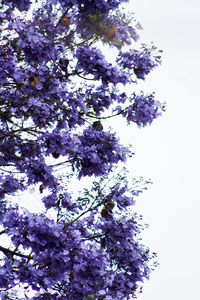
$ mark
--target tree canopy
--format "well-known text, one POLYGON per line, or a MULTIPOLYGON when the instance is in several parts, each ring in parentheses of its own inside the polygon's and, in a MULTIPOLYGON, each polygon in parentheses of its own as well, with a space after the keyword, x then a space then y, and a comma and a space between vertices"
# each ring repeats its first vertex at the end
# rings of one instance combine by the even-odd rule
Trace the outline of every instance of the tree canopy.
POLYGON ((143 228, 140 224, 141 217, 134 213, 133 207, 136 197, 146 188, 144 180, 130 180, 125 169, 121 167, 132 154, 130 148, 121 145, 118 135, 110 128, 106 128, 104 121, 115 116, 120 116, 129 124, 141 127, 148 125, 162 113, 164 106, 156 100, 154 94, 137 93, 133 88, 161 63, 160 54, 155 46, 149 46, 139 43, 140 24, 135 21, 134 14, 129 14, 122 8, 127 0, 45 0, 32 2, 28 0, 3 0, 0 6, 0 210, 0 294, 2 299, 96 299, 100 300, 129 299, 136 296, 141 284, 154 267, 154 254, 140 242, 139 234, 143 228), (20 205, 20 197, 26 198, 27 203, 41 201, 44 208, 39 212, 32 212, 20 205), (91 187, 83 185, 87 177, 91 187), (112 58, 107 58, 108 51, 112 51, 112 58))

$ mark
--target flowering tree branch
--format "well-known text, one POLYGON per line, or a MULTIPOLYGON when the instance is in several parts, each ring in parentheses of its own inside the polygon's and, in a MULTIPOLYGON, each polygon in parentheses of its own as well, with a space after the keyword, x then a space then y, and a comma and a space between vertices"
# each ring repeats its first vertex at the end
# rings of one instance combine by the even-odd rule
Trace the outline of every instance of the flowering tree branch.
POLYGON ((146 78, 160 63, 160 52, 154 47, 142 44, 136 48, 139 37, 138 32, 141 27, 134 19, 133 15, 127 15, 122 12, 122 5, 128 0, 96 0, 92 1, 80 0, 65 0, 41 1, 31 7, 31 1, 3 0, 0 11, 0 176, 0 215, 1 237, 0 292, 2 297, 12 297, 13 292, 19 299, 18 292, 28 299, 94 299, 98 300, 117 299, 128 299, 136 296, 141 284, 154 268, 156 256, 140 243, 139 235, 143 227, 140 223, 141 219, 133 212, 136 197, 145 189, 138 186, 149 183, 134 179, 131 184, 124 170, 114 172, 117 166, 125 163, 133 153, 120 143, 119 137, 104 125, 104 120, 117 116, 124 118, 128 125, 143 127, 151 124, 164 110, 164 105, 155 99, 155 94, 147 95, 143 92, 135 93, 134 87, 146 78), (112 63, 104 50, 114 48, 112 63), (30 211, 30 202, 37 212, 30 211), (26 209, 19 199, 26 201, 26 209), (12 244, 7 247, 7 239, 12 244))

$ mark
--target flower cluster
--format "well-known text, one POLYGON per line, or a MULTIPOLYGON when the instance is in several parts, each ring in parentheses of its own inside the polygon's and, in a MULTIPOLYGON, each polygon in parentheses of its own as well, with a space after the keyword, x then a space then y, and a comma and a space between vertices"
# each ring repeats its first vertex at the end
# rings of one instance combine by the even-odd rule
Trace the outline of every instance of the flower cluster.
POLYGON ((47 151, 46 154, 59 155, 63 155, 68 156, 68 159, 72 162, 79 172, 79 178, 83 176, 87 176, 96 175, 96 176, 103 175, 109 171, 112 164, 115 164, 120 161, 125 161, 126 157, 129 152, 126 148, 120 146, 117 139, 114 134, 112 134, 109 132, 104 132, 90 128, 84 130, 82 135, 72 135, 68 132, 59 132, 46 133, 43 138, 45 141, 47 151))
POLYGON ((56 181, 54 177, 52 176, 51 167, 47 166, 43 159, 39 158, 41 159, 34 160, 30 162, 28 162, 26 167, 27 171, 28 179, 28 184, 34 184, 40 182, 46 187, 46 186, 51 187, 55 187, 56 183, 56 181))
POLYGON ((83 47, 79 47, 77 51, 76 56, 78 60, 77 67, 76 66, 77 71, 82 70, 84 70, 84 75, 90 74, 94 75, 94 80, 98 80, 101 79, 102 83, 105 84, 111 83, 115 84, 120 83, 124 84, 124 85, 129 82, 129 80, 128 76, 119 69, 118 69, 107 62, 106 62, 105 58, 99 49, 95 48, 90 48, 90 49, 83 47))
POLYGON ((151 124, 154 120, 160 116, 165 109, 165 103, 161 104, 160 102, 156 100, 154 94, 146 95, 146 96, 142 94, 138 95, 137 96, 134 92, 129 99, 130 104, 126 107, 124 109, 123 101, 123 97, 122 99, 119 103, 113 110, 117 115, 121 115, 126 119, 128 124, 132 122, 136 123, 139 127, 144 127, 151 124))
POLYGON ((97 116, 100 116, 102 112, 103 112, 109 109, 111 105, 112 105, 116 102, 119 103, 125 103, 128 97, 125 92, 120 93, 116 89, 110 89, 109 86, 105 86, 102 90, 101 86, 97 87, 91 86, 85 91, 85 99, 89 115, 91 110, 94 111, 97 116))
POLYGON ((107 18, 104 22, 106 26, 106 34, 104 35, 104 39, 105 43, 106 41, 113 45, 119 49, 121 49, 125 44, 127 45, 131 45, 131 44, 134 40, 135 42, 139 39, 138 30, 141 29, 141 25, 138 23, 134 24, 133 19, 133 17, 129 17, 129 16, 124 14, 119 10, 117 10, 115 14, 113 14, 107 18))
POLYGON ((10 6, 10 7, 19 9, 20 11, 27 10, 30 8, 31 2, 30 0, 24 0, 20 1, 16 0, 3 0, 3 1, 2 5, 3 4, 10 6))
POLYGON ((129 122, 135 122, 139 127, 143 126, 143 127, 149 124, 151 124, 154 119, 161 115, 162 111, 164 108, 160 103, 154 99, 154 95, 150 95, 145 97, 142 95, 138 96, 134 96, 133 99, 133 105, 132 105, 125 110, 122 114, 127 120, 129 122))
POLYGON ((146 75, 160 63, 160 59, 159 57, 155 57, 154 61, 148 51, 142 51, 142 52, 135 50, 130 50, 132 51, 121 53, 121 54, 117 59, 117 61, 121 67, 125 68, 123 69, 133 70, 137 78, 142 79, 144 80, 146 75))
POLYGON ((145 49, 124 51, 123 47, 137 41, 139 25, 132 25, 132 19, 120 12, 120 5, 128 0, 42 0, 30 8, 32 1, 3 0, 0 10, 0 97, 0 228, 0 294, 3 299, 19 299, 23 293, 23 298, 38 299, 95 299, 101 300, 128 299, 135 296, 140 283, 150 274, 152 255, 139 242, 138 236, 141 230, 140 221, 135 213, 130 217, 130 212, 140 191, 134 186, 129 184, 123 172, 114 175, 115 166, 125 162, 130 153, 129 149, 120 144, 119 138, 111 129, 107 129, 104 120, 119 114, 129 122, 134 122, 139 126, 146 126, 159 116, 163 108, 153 95, 147 96, 134 94, 129 95, 129 87, 135 80, 135 76, 143 79, 159 62, 159 58, 145 49), (36 200, 44 202, 43 211, 33 213, 23 208, 19 200, 23 192, 34 205, 36 200), (103 44, 114 46, 117 53, 115 62, 108 61, 104 52, 103 44), (85 176, 88 185, 93 181, 91 188, 82 188, 85 176))
MULTIPOLYGON (((37 297, 44 295, 52 296, 56 290, 58 299, 74 299, 75 296, 81 299, 92 297, 96 299, 103 297, 106 299, 127 299, 130 294, 134 295, 139 282, 148 277, 150 270, 147 263, 151 256, 148 250, 139 244, 136 237, 140 232, 141 228, 137 225, 137 216, 135 215, 130 220, 125 217, 119 219, 110 214, 108 219, 102 213, 102 207, 108 208, 108 203, 102 196, 104 182, 99 190, 97 182, 94 189, 95 193, 92 197, 89 192, 84 198, 92 202, 95 195, 99 202, 93 209, 85 210, 84 204, 76 206, 76 213, 80 210, 81 214, 86 216, 81 220, 74 216, 70 222, 66 221, 65 216, 57 223, 44 216, 36 214, 32 214, 25 210, 21 214, 18 209, 10 208, 3 215, 2 224, 6 229, 6 234, 11 238, 13 249, 8 249, 0 246, 0 249, 6 257, 0 268, 1 279, 0 280, 0 288, 10 288, 14 287, 16 282, 20 282, 27 286, 31 286, 33 290, 37 291, 37 297), (14 257, 14 263, 10 264, 9 257, 14 257), (22 253, 22 247, 27 251, 22 253), (119 272, 114 272, 117 266, 119 272)), ((118 188, 114 188, 116 197, 113 197, 113 206, 117 201, 119 205, 121 200, 120 200, 116 193, 118 188)), ((123 197, 124 189, 120 189, 119 194, 123 197)), ((119 207, 119 214, 123 206, 123 199, 122 204, 119 207)), ((109 210, 113 209, 110 204, 109 210)), ((71 204, 67 209, 71 209, 71 204)))
POLYGON ((17 179, 10 175, 8 175, 3 178, 1 178, 0 196, 0 199, 3 199, 5 196, 6 195, 15 193, 18 189, 23 190, 24 188, 22 181, 17 180, 17 179))
POLYGON ((115 9, 121 4, 124 2, 128 2, 128 0, 108 0, 110 1, 104 0, 95 0, 91 1, 83 0, 54 0, 54 3, 57 2, 62 5, 63 8, 69 8, 73 6, 78 6, 79 10, 79 11, 82 15, 84 12, 91 13, 99 12, 103 13, 107 13, 115 9))

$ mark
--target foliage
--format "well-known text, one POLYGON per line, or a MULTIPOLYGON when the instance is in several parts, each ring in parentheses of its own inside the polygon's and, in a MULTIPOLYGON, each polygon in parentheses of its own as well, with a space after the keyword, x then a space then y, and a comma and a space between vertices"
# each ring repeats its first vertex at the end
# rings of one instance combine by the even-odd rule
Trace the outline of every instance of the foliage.
POLYGON ((103 121, 119 114, 129 123, 135 122, 139 127, 144 127, 160 115, 164 107, 155 98, 154 94, 148 95, 132 93, 128 94, 128 88, 145 79, 146 75, 160 63, 160 57, 155 48, 149 48, 145 45, 133 50, 133 46, 139 38, 138 31, 141 26, 134 21, 133 16, 127 16, 120 6, 127 0, 57 0, 36 2, 32 8, 30 0, 16 1, 3 0, 0 9, 0 144, 0 222, 1 226, 0 253, 0 286, 2 299, 21 299, 25 297, 33 299, 129 299, 136 296, 140 282, 147 278, 152 269, 151 262, 155 255, 142 245, 138 237, 141 230, 140 219, 133 211, 134 200, 143 189, 136 187, 144 182, 135 180, 131 185, 124 170, 116 175, 115 166, 125 162, 131 154, 129 149, 121 145, 119 139, 111 129, 104 130, 103 121), (20 206, 16 201, 22 192, 29 202, 41 199, 44 206, 43 212, 33 213, 20 206), (76 183, 70 190, 70 182, 77 179, 81 183, 85 176, 91 179, 91 187, 73 193, 73 189, 82 184, 76 183), (106 60, 104 50, 107 46, 118 52, 113 62, 106 60), (35 190, 32 197, 26 192, 31 189, 35 190))

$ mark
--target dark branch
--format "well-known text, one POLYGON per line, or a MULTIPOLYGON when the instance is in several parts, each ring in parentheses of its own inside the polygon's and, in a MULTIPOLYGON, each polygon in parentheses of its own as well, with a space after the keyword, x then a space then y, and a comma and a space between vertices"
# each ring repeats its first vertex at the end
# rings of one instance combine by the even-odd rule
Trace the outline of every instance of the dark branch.
POLYGON ((14 255, 25 258, 30 259, 34 258, 32 257, 34 256, 27 255, 17 252, 13 251, 2 246, 0 246, 0 251, 1 251, 7 256, 11 255, 15 256, 14 255))

